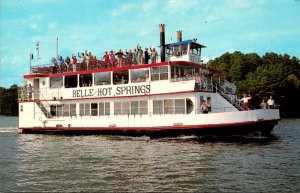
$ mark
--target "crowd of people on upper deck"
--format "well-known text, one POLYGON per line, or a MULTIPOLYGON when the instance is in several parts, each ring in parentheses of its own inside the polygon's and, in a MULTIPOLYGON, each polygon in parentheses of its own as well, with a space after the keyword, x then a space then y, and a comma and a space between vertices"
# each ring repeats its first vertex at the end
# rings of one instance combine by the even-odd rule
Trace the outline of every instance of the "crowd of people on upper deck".
POLYGON ((85 70, 99 69, 102 68, 118 67, 135 65, 142 64, 148 64, 150 60, 152 64, 156 63, 158 55, 155 48, 147 48, 146 47, 144 51, 141 46, 137 43, 137 47, 133 49, 125 50, 125 53, 121 48, 117 51, 105 51, 104 55, 99 58, 99 59, 94 55, 86 50, 84 53, 77 53, 77 55, 72 54, 71 59, 68 55, 64 60, 61 55, 60 57, 59 55, 58 60, 56 58, 52 58, 51 63, 52 61, 52 73, 73 72, 85 70))

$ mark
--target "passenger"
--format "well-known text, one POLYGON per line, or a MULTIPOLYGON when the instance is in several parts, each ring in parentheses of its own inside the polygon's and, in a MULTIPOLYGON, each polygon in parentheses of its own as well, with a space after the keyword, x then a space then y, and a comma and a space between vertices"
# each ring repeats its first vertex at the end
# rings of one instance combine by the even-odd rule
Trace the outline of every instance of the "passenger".
POLYGON ((150 78, 148 74, 145 74, 145 76, 146 82, 150 82, 151 79, 150 78))
POLYGON ((203 100, 202 99, 201 110, 203 114, 207 114, 208 112, 208 106, 206 104, 205 100, 203 100))
POLYGON ((92 86, 92 82, 90 80, 88 86, 92 86))
POLYGON ((58 70, 58 66, 55 58, 53 57, 51 61, 52 63, 52 67, 54 75, 55 74, 57 74, 58 70))
POLYGON ((247 111, 249 110, 249 106, 248 103, 251 98, 251 97, 249 94, 248 96, 245 94, 244 94, 242 99, 238 100, 243 102, 243 108, 246 112, 247 111))
POLYGON ((140 47, 138 43, 137 48, 137 60, 138 64, 142 64, 143 50, 141 49, 141 45, 140 47))
POLYGON ((62 57, 63 56, 59 56, 58 63, 59 61, 59 71, 62 73, 64 70, 64 61, 62 57))
POLYGON ((127 61, 127 65, 131 66, 132 62, 133 54, 131 49, 129 49, 128 53, 126 48, 126 55, 127 61))
POLYGON ((95 55, 92 59, 92 69, 98 69, 99 68, 98 65, 98 61, 95 55))
POLYGON ((80 58, 80 62, 81 70, 84 70, 84 63, 86 62, 86 58, 84 54, 85 53, 81 53, 81 54, 80 56, 78 51, 78 57, 80 58))
POLYGON ((103 57, 105 64, 105 68, 107 68, 109 64, 110 60, 109 62, 109 56, 107 51, 105 51, 105 55, 104 53, 103 57))
POLYGON ((72 54, 72 66, 73 72, 76 72, 77 70, 77 60, 76 56, 72 54))
POLYGON ((208 112, 211 112, 211 100, 208 100, 207 106, 208 108, 208 112))
POLYGON ((148 64, 148 61, 150 58, 148 51, 148 48, 145 48, 144 56, 145 62, 145 64, 148 64))
POLYGON ((195 73, 195 90, 200 89, 202 88, 200 87, 201 85, 200 86, 201 82, 201 75, 200 77, 199 73, 195 73))
POLYGON ((154 47, 152 50, 150 45, 151 57, 151 62, 152 64, 156 63, 157 52, 156 51, 154 47))
POLYGON ((117 55, 118 59, 117 57, 118 61, 118 66, 116 67, 122 67, 123 57, 124 54, 122 50, 120 48, 119 51, 114 55, 117 55))
POLYGON ((267 102, 266 104, 264 99, 263 98, 260 105, 261 109, 266 109, 267 107, 267 102))
POLYGON ((121 82, 119 83, 124 84, 128 82, 124 79, 124 76, 122 76, 121 81, 121 82))
POLYGON ((137 62, 138 56, 137 49, 134 49, 133 54, 133 63, 136 64, 137 62))
POLYGON ((69 72, 70 70, 71 65, 70 62, 70 58, 68 57, 67 56, 65 60, 66 68, 67 68, 66 71, 69 72))
POLYGON ((116 75, 114 79, 114 84, 119 84, 120 82, 119 77, 116 75))
POLYGON ((111 50, 109 54, 110 58, 110 61, 111 67, 114 67, 115 55, 113 50, 111 50))
POLYGON ((91 68, 93 57, 90 51, 88 54, 86 49, 85 53, 86 59, 87 64, 86 67, 87 70, 91 70, 91 68))
POLYGON ((31 84, 29 83, 28 87, 27 88, 28 90, 27 91, 29 95, 28 98, 29 100, 33 100, 32 99, 33 88, 31 84))
POLYGON ((274 109, 275 103, 272 97, 271 95, 267 102, 268 106, 268 109, 274 109))

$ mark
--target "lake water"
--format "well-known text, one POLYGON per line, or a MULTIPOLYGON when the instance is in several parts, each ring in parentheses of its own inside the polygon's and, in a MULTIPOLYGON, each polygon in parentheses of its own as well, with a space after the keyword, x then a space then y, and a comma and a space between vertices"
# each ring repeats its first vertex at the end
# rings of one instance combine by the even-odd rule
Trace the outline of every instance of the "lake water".
POLYGON ((267 139, 257 138, 253 139, 243 138, 208 140, 195 137, 187 137, 156 139, 144 137, 99 136, 95 135, 89 136, 65 136, 53 135, 21 134, 17 129, 18 121, 16 117, 0 117, 0 192, 39 192, 43 191, 62 192, 180 192, 300 192, 300 119, 287 119, 280 121, 273 131, 274 137, 267 139))

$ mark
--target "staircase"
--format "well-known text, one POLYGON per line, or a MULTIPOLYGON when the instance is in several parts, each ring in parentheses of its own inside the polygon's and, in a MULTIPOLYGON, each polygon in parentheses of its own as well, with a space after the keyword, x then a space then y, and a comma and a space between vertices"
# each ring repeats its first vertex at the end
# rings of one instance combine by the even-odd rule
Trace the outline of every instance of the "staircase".
POLYGON ((47 109, 48 106, 48 109, 50 109, 50 104, 49 106, 48 102, 46 107, 42 102, 38 101, 40 102, 36 102, 37 105, 41 111, 42 111, 46 118, 52 118, 51 113, 50 115, 50 110, 48 110, 47 109))
POLYGON ((234 91, 235 93, 235 88, 231 88, 231 87, 227 85, 226 87, 218 82, 215 82, 214 85, 215 88, 217 93, 218 93, 226 100, 230 103, 240 111, 244 111, 243 107, 242 106, 240 101, 235 97, 232 97, 236 94, 231 91, 234 91))

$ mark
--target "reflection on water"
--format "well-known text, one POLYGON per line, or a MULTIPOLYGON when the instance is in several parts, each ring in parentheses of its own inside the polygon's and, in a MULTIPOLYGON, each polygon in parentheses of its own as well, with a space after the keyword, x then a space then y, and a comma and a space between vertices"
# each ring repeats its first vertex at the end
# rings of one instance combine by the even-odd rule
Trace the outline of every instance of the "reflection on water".
POLYGON ((107 191, 122 192, 128 191, 143 192, 183 192, 187 191, 200 192, 299 192, 299 175, 296 171, 300 171, 299 152, 300 142, 299 119, 282 120, 274 130, 274 137, 266 139, 236 138, 221 139, 215 138, 198 138, 194 136, 175 138, 151 139, 147 137, 97 136, 70 136, 23 134, 13 131, 0 133, 0 162, 1 166, 0 173, 0 192, 15 191, 22 191, 39 192, 44 191, 77 192, 107 191))

